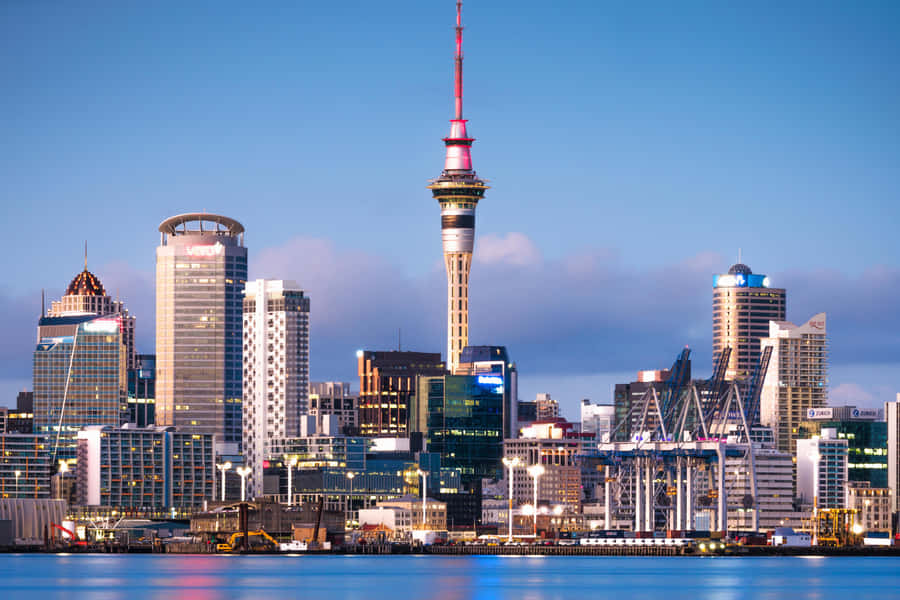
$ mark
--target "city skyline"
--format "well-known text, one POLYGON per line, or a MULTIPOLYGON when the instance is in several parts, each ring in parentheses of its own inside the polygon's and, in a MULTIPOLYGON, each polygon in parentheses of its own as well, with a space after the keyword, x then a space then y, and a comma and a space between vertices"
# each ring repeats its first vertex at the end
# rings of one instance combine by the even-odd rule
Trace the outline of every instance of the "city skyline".
MULTIPOLYGON (((692 345, 698 376, 707 373, 711 343, 711 275, 726 271, 742 247, 746 263, 788 290, 787 319, 798 323, 820 310, 829 313, 833 387, 846 386, 832 402, 875 406, 894 397, 900 352, 891 333, 900 324, 893 300, 900 291, 899 248, 889 225, 898 221, 897 184, 888 173, 900 153, 897 143, 895 41, 889 35, 898 10, 888 5, 875 16, 832 4, 819 7, 819 21, 798 23, 792 38, 783 32, 785 15, 732 7, 664 16, 576 5, 565 21, 528 1, 512 12, 467 3, 467 81, 480 169, 492 176, 491 200, 480 213, 472 280, 472 344, 505 344, 520 368, 520 398, 551 391, 572 417, 581 397, 610 402, 609 384, 640 369, 666 368, 684 344, 692 345), (712 58, 705 44, 727 50, 712 58), (579 42, 586 42, 584 55, 571 55, 579 42), (768 47, 768 62, 752 55, 768 47)), ((232 68, 190 35, 190 24, 154 23, 183 44, 184 65, 174 64, 175 49, 157 56, 153 39, 124 39, 152 9, 111 15, 98 6, 80 16, 59 11, 39 36, 34 30, 40 10, 25 6, 8 7, 23 30, 1 32, 24 60, 0 62, 19 93, 0 101, 18 119, 2 126, 11 148, 0 150, 0 164, 14 205, 6 203, 14 247, 29 249, 14 264, 0 300, 9 334, 1 349, 0 404, 12 404, 15 390, 30 386, 30 362, 41 287, 54 300, 80 268, 82 239, 90 241, 89 269, 137 316, 137 351, 152 352, 154 224, 173 214, 205 209, 235 218, 247 226, 251 278, 294 279, 317 300, 311 335, 311 380, 353 379, 355 350, 395 348, 401 329, 404 350, 443 350, 444 280, 432 203, 420 182, 433 174, 446 124, 452 5, 436 7, 397 3, 387 8, 359 5, 358 16, 336 40, 321 40, 321 71, 308 66, 302 77, 288 69, 308 47, 287 19, 265 39, 240 28, 241 13, 216 15, 212 47, 234 59, 244 57, 228 35, 243 31, 250 62, 270 69, 232 68), (89 36, 52 41, 67 18, 100 17, 129 52, 119 58, 95 55, 89 36), (373 183, 387 167, 401 208, 385 203, 373 183), (45 102, 68 90, 71 105, 47 115, 45 102), (228 74, 245 76, 258 95, 232 87, 228 74), (65 40, 76 44, 68 59, 50 59, 65 40), (61 76, 72 66, 85 69, 86 84, 61 76), (383 155, 373 159, 367 140, 375 138, 383 155), (136 65, 172 68, 170 73, 127 68, 136 65), (377 42, 383 51, 372 57, 360 51, 377 42), (370 71, 398 77, 387 86, 370 71), (118 91, 119 96, 92 98, 95 91, 118 91), (363 88, 369 103, 349 102, 363 88), (307 76, 318 97, 305 98, 307 76), (356 47, 340 44, 363 32, 356 47), (262 62, 276 46, 284 55, 262 62), (296 212, 272 221, 288 205, 296 212), (305 112, 291 104, 303 97, 305 112), (289 86, 275 86, 287 73, 289 86)), ((337 14, 318 6, 302 16, 330 31, 337 14)), ((270 24, 271 16, 251 15, 260 26, 270 24)), ((211 17, 194 7, 188 16, 211 17)))

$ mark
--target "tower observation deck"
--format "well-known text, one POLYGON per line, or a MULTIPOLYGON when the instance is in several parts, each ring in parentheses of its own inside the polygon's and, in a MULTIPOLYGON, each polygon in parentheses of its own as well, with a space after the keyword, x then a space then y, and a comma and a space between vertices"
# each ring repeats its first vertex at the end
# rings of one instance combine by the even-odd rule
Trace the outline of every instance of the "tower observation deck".
POLYGON ((442 240, 448 286, 447 301, 447 362, 448 368, 452 373, 457 369, 461 352, 468 344, 468 286, 474 242, 475 210, 488 187, 477 175, 472 166, 471 147, 474 140, 467 132, 467 120, 463 118, 463 82, 462 73, 463 61, 462 46, 461 1, 457 1, 455 67, 455 97, 454 118, 450 120, 450 135, 443 139, 446 147, 445 165, 441 175, 427 186, 440 204, 442 240))

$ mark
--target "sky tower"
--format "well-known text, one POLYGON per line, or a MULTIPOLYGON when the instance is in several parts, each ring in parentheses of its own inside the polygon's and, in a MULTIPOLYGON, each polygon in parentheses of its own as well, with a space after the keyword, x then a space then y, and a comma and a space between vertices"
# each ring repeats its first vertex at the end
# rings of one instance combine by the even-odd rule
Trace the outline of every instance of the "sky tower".
POLYGON ((448 369, 452 372, 456 371, 462 349, 468 345, 468 285, 474 242, 475 209, 488 187, 476 174, 472 167, 471 148, 474 139, 468 135, 462 109, 463 88, 462 69, 463 64, 461 12, 462 1, 457 1, 455 68, 455 108, 449 136, 443 139, 446 146, 446 155, 444 168, 439 178, 432 180, 428 187, 440 204, 443 249, 448 282, 447 341, 447 357, 448 369))

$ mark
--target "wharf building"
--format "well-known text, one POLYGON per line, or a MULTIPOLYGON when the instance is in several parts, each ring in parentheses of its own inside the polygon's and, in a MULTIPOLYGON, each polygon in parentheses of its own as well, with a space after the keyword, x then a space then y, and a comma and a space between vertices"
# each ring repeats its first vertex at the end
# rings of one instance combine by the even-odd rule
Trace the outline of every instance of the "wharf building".
POLYGON ((760 341, 769 334, 769 321, 784 321, 786 317, 786 289, 771 287, 769 278, 765 275, 753 273, 747 265, 739 263, 732 266, 726 274, 714 275, 713 280, 713 356, 714 362, 726 347, 732 349, 725 375, 726 380, 737 380, 751 377, 759 361, 761 352, 760 341))
POLYGON ((824 408, 827 402, 828 343, 826 333, 826 313, 819 313, 802 325, 798 326, 786 321, 771 321, 769 327, 769 335, 761 340, 762 348, 771 347, 772 352, 761 394, 760 411, 762 425, 773 428, 775 434, 776 446, 780 451, 794 454, 801 424, 810 410, 824 408))
POLYGON ((359 427, 361 435, 371 437, 408 437, 410 432, 410 406, 415 401, 417 377, 437 376, 446 373, 445 365, 439 353, 430 353, 399 351, 361 351, 357 351, 358 373, 360 382, 359 407, 359 427))
POLYGON ((78 457, 76 471, 76 499, 79 506, 127 509, 194 508, 213 498, 214 476, 214 444, 212 435, 178 432, 172 427, 124 427, 92 426, 78 432, 78 457))
POLYGON ((50 438, 46 435, 11 433, 9 434, 0 434, 0 498, 50 498, 51 462, 50 438))
POLYGON ((753 510, 758 511, 758 526, 760 531, 771 531, 782 525, 785 518, 793 516, 794 484, 793 480, 794 462, 793 456, 775 449, 774 435, 770 428, 757 427, 751 431, 756 481, 756 496, 752 508, 746 505, 752 497, 751 473, 749 461, 742 457, 736 458, 726 458, 726 472, 728 480, 728 526, 730 530, 745 531, 753 530, 757 524, 754 519, 753 510))
POLYGON ((826 428, 835 429, 838 439, 846 439, 848 443, 848 480, 854 483, 865 482, 872 488, 884 488, 888 486, 888 458, 887 441, 888 431, 887 424, 878 410, 861 408, 853 406, 837 406, 831 407, 808 409, 806 420, 801 422, 798 434, 800 438, 809 438, 818 435, 826 428))
POLYGON ((440 176, 429 183, 428 187, 441 207, 441 227, 443 251, 447 276, 447 365, 450 372, 455 374, 463 349, 468 346, 469 330, 469 300, 468 289, 474 242, 475 212, 478 203, 488 188, 485 182, 479 178, 473 168, 471 150, 474 140, 467 131, 467 120, 463 118, 463 61, 462 46, 461 1, 457 4, 455 65, 454 110, 449 136, 443 139, 446 147, 445 164, 440 176))
POLYGON ((887 462, 888 466, 887 481, 887 486, 891 491, 894 504, 892 511, 900 513, 900 501, 898 497, 900 493, 900 392, 895 402, 885 402, 884 413, 887 425, 887 462))
POLYGON ((422 497, 409 494, 389 500, 378 501, 374 508, 359 510, 359 526, 365 529, 365 525, 374 526, 381 526, 389 530, 396 536, 410 535, 413 529, 425 529, 435 531, 443 531, 447 529, 447 504, 429 497, 425 501, 426 507, 424 524, 422 517, 422 497))
POLYGON ((122 423, 129 423, 141 427, 147 427, 155 424, 155 362, 156 356, 152 354, 138 354, 135 368, 128 370, 127 375, 127 393, 126 404, 123 409, 122 423))
POLYGON ((232 218, 206 213, 192 213, 170 217, 160 225, 161 242, 156 252, 156 423, 165 426, 176 426, 180 431, 214 435, 218 444, 230 444, 218 453, 237 454, 241 442, 242 420, 242 296, 247 276, 247 249, 243 243, 244 227, 232 218))
POLYGON ((846 488, 848 481, 848 444, 846 439, 838 439, 836 429, 823 429, 821 436, 809 439, 797 440, 796 453, 797 477, 797 495, 801 501, 822 508, 846 508, 846 488))
POLYGON ((419 468, 428 473, 429 493, 433 491, 453 495, 459 491, 460 481, 458 472, 440 467, 439 457, 410 451, 408 438, 367 438, 337 434, 337 421, 327 414, 318 419, 310 415, 301 419, 302 436, 290 438, 275 438, 268 445, 265 463, 264 494, 289 499, 291 504, 315 504, 323 499, 326 510, 345 512, 348 521, 354 521, 359 510, 370 507, 377 501, 395 498, 419 489, 419 468))
MULTIPOLYGON (((566 437, 564 428, 555 423, 537 423, 522 430, 522 437, 517 439, 506 439, 503 443, 504 458, 519 459, 520 465, 512 469, 513 473, 513 506, 534 505, 534 480, 527 470, 532 465, 543 465, 544 471, 537 480, 537 500, 539 505, 544 504, 554 507, 561 506, 565 513, 577 513, 581 511, 582 495, 582 472, 579 458, 584 452, 584 444, 581 439, 566 437)), ((510 475, 507 469, 506 476, 510 475)))
POLYGON ((34 432, 52 437, 52 459, 72 462, 75 458, 75 435, 81 428, 94 425, 119 426, 120 412, 126 398, 126 348, 123 342, 118 319, 93 315, 41 317, 38 328, 38 340, 33 359, 34 413, 34 432))
POLYGON ((243 306, 243 440, 244 465, 251 468, 248 483, 249 497, 256 497, 263 492, 263 465, 266 443, 273 438, 287 438, 300 434, 300 417, 308 412, 309 377, 309 322, 310 300, 296 282, 260 279, 246 284, 243 306))
POLYGON ((310 382, 309 414, 317 418, 327 415, 331 415, 337 419, 339 430, 346 435, 359 435, 359 395, 351 393, 351 382, 310 382))
POLYGON ((85 265, 84 270, 76 275, 68 286, 65 294, 57 301, 52 301, 50 308, 44 316, 51 317, 61 317, 91 315, 107 317, 113 319, 118 323, 123 343, 126 348, 125 355, 126 369, 135 369, 137 357, 135 346, 135 327, 136 319, 129 312, 122 301, 110 298, 99 279, 87 269, 87 259, 85 255, 85 265))
POLYGON ((893 510, 893 495, 888 487, 871 487, 865 482, 851 482, 847 487, 847 508, 856 511, 856 522, 861 525, 866 532, 874 531, 885 532, 891 532, 891 522, 893 510))

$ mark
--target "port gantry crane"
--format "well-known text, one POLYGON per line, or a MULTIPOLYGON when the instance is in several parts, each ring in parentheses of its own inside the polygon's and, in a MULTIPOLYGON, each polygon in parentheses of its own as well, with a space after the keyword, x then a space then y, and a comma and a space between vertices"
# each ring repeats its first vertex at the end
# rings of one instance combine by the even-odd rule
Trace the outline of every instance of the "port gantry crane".
POLYGON ((689 366, 690 350, 686 348, 681 351, 660 391, 654 385, 649 387, 605 440, 597 445, 602 464, 597 469, 605 469, 606 527, 610 528, 612 511, 633 513, 635 531, 651 531, 656 528, 659 511, 664 511, 667 528, 678 530, 692 529, 695 504, 708 506, 717 499, 718 530, 727 530, 728 493, 744 483, 737 478, 725 478, 726 463, 746 473, 750 490, 741 500, 742 509, 753 509, 753 528, 758 529, 756 472, 751 427, 758 423, 760 393, 770 357, 770 350, 764 352, 749 382, 726 381, 725 374, 732 350, 727 347, 717 356, 712 376, 706 380, 691 380, 689 366), (623 428, 629 431, 631 439, 623 439, 623 428), (699 476, 702 471, 708 476, 705 482, 699 476))

